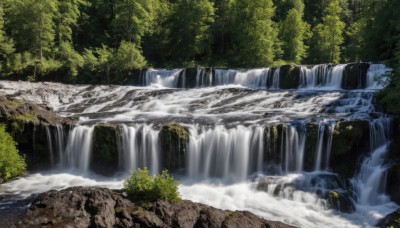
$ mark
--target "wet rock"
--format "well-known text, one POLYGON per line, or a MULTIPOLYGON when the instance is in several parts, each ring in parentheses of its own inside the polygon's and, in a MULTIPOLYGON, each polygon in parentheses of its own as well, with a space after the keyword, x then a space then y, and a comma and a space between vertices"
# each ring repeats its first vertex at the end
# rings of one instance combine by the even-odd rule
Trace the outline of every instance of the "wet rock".
POLYGON ((355 212, 356 208, 354 202, 350 196, 347 192, 331 191, 330 191, 328 195, 328 204, 329 208, 334 209, 340 211, 344 213, 351 213, 355 212))
POLYGON ((92 188, 74 187, 59 191, 51 191, 42 194, 36 198, 30 207, 26 215, 17 223, 12 227, 44 227, 48 226, 55 227, 274 227, 285 228, 291 226, 278 222, 268 221, 248 212, 239 212, 225 211, 201 204, 183 200, 174 203, 170 203, 162 201, 157 201, 149 205, 145 209, 126 199, 117 193, 105 188, 92 188))
POLYGON ((189 134, 188 129, 178 124, 168 124, 164 125, 160 133, 162 154, 163 159, 164 163, 164 167, 168 170, 172 172, 176 171, 185 167, 186 156, 187 152, 187 147, 189 140, 189 134))
POLYGON ((113 125, 107 124, 108 125, 101 124, 103 125, 96 125, 94 130, 93 141, 93 148, 92 157, 90 165, 90 169, 95 172, 102 175, 109 176, 113 175, 118 169, 119 156, 118 152, 117 139, 117 135, 119 130, 117 125, 113 125))
POLYGON ((331 154, 330 165, 331 169, 335 172, 346 178, 350 178, 354 175, 356 171, 354 168, 359 164, 359 160, 361 156, 367 151, 369 151, 369 141, 369 136, 370 126, 368 121, 358 120, 356 121, 352 121, 340 122, 336 124, 333 134, 331 154))
POLYGON ((343 75, 342 88, 345 89, 354 89, 365 88, 366 84, 366 76, 370 64, 368 63, 353 63, 351 64, 347 64, 344 71, 343 75))
POLYGON ((400 209, 399 209, 394 212, 388 215, 379 221, 376 225, 376 226, 381 228, 394 227, 392 228, 400 227, 400 209))
POLYGON ((300 67, 292 65, 285 65, 280 67, 280 89, 296 89, 299 87, 300 79, 300 67))

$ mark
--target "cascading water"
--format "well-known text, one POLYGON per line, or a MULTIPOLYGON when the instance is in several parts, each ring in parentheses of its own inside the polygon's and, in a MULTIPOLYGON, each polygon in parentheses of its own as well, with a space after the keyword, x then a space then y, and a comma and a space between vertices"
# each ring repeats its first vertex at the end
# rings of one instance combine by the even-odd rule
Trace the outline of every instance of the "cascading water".
POLYGON ((63 162, 65 163, 60 164, 64 167, 72 168, 76 168, 84 173, 89 171, 89 167, 91 154, 94 126, 84 126, 78 125, 71 131, 68 137, 68 141, 67 146, 63 155, 63 162))
POLYGON ((128 171, 135 170, 141 168, 148 167, 151 174, 156 174, 160 171, 159 164, 160 149, 159 140, 159 131, 153 130, 151 126, 146 125, 138 126, 132 126, 122 125, 122 131, 120 134, 118 144, 120 156, 119 167, 124 171, 128 171))
POLYGON ((366 88, 369 89, 379 89, 383 88, 388 85, 389 80, 389 76, 392 71, 392 69, 388 68, 386 65, 382 64, 371 64, 369 67, 367 74, 367 79, 366 88))
MULTIPOLYGON (((180 74, 182 71, 182 69, 166 70, 162 70, 148 69, 141 80, 142 81, 142 85, 146 86, 153 85, 157 85, 163 87, 168 87, 177 88, 178 86, 178 82, 180 74)), ((184 87, 184 85, 181 86, 184 87)))
POLYGON ((386 175, 389 165, 385 163, 385 157, 388 151, 389 142, 390 138, 391 120, 390 118, 385 118, 376 120, 370 123, 370 143, 371 153, 365 158, 361 164, 360 170, 356 177, 353 180, 357 192, 359 197, 358 202, 362 205, 377 205, 391 202, 388 196, 384 194, 386 186, 386 175))
MULTIPOLYGON (((46 130, 49 148, 53 150, 54 164, 58 161, 60 168, 73 168, 75 173, 67 173, 63 170, 48 174, 34 174, 2 186, 0 190, 17 194, 37 193, 46 190, 78 185, 122 187, 122 180, 95 176, 90 169, 93 141, 96 123, 117 125, 118 169, 126 175, 130 170, 146 166, 154 175, 164 168, 166 151, 162 146, 162 127, 169 123, 176 123, 188 129, 189 133, 187 145, 182 152, 186 157, 180 188, 183 198, 201 202, 224 209, 237 210, 248 210, 268 219, 279 220, 300 227, 369 227, 395 207, 384 193, 387 166, 385 161, 390 135, 390 119, 375 109, 373 102, 373 92, 379 87, 367 82, 367 90, 350 91, 341 89, 345 65, 319 65, 311 67, 301 66, 298 89, 284 90, 280 88, 284 71, 279 68, 243 70, 231 70, 199 68, 193 78, 185 78, 190 70, 149 70, 142 74, 141 84, 149 87, 117 86, 68 86, 56 83, 37 83, 0 81, 0 95, 17 96, 32 102, 49 106, 61 115, 78 120, 79 125, 70 129, 60 126, 46 130), (370 122, 370 151, 366 151, 358 172, 352 180, 355 193, 338 174, 332 173, 331 157, 335 156, 336 151, 332 150, 338 123, 351 121, 370 122), (339 194, 350 206, 346 209, 353 214, 345 214, 331 210, 329 198, 331 193, 339 194), (186 84, 196 88, 188 89, 168 89, 180 87, 185 88, 186 84)), ((380 76, 384 67, 371 65, 369 78, 380 76)))

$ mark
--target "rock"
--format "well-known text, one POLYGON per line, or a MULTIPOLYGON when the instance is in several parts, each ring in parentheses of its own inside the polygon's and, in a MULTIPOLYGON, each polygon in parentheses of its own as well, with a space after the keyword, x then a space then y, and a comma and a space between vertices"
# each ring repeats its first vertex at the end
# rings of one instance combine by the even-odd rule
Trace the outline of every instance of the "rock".
POLYGON ((186 155, 187 151, 187 147, 189 140, 189 133, 187 128, 182 126, 178 124, 168 124, 164 125, 160 133, 163 162, 164 162, 164 167, 168 170, 172 172, 185 168, 186 155))
POLYGON ((355 212, 356 208, 354 202, 350 196, 347 192, 331 191, 330 191, 328 195, 328 203, 329 208, 334 209, 340 211, 344 213, 351 213, 355 212))
POLYGON ((112 176, 118 169, 119 158, 117 140, 117 135, 119 130, 118 125, 100 124, 95 126, 93 137, 93 147, 92 158, 90 164, 90 169, 95 172, 102 175, 107 176, 112 176))
POLYGON ((299 87, 300 81, 300 67, 292 65, 285 65, 280 67, 280 79, 279 77, 280 83, 280 88, 283 89, 296 89, 299 87))
POLYGON ((388 215, 379 221, 376 226, 379 227, 384 228, 391 227, 395 228, 396 227, 400 227, 400 209, 399 209, 394 212, 388 215))
POLYGON ((147 206, 146 209, 135 204, 109 189, 99 188, 74 187, 59 191, 49 191, 38 196, 33 202, 25 216, 17 223, 11 227, 276 227, 282 228, 293 227, 282 223, 270 221, 260 218, 249 212, 238 212, 225 211, 201 204, 183 200, 173 203, 161 201, 157 201, 147 206))

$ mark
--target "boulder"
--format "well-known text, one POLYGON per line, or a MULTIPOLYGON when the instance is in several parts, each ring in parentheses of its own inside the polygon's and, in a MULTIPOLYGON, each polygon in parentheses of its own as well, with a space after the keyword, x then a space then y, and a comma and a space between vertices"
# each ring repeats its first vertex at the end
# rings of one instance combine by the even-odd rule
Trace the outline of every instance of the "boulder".
POLYGON ((162 157, 163 163, 164 161, 163 167, 172 172, 185 168, 186 157, 187 153, 187 148, 189 140, 189 132, 187 128, 182 126, 178 124, 173 123, 164 125, 160 133, 161 143, 162 157))
POLYGON ((286 228, 293 227, 280 222, 268 221, 249 212, 235 212, 222 210, 201 204, 183 200, 173 203, 158 201, 142 207, 126 199, 121 195, 109 189, 99 188, 74 187, 59 191, 51 191, 41 194, 34 200, 25 216, 11 227, 103 227, 214 227, 267 227, 286 228))
POLYGON ((399 227, 400 227, 400 209, 399 209, 394 212, 388 215, 379 221, 376 226, 381 228, 394 227, 392 228, 399 227))

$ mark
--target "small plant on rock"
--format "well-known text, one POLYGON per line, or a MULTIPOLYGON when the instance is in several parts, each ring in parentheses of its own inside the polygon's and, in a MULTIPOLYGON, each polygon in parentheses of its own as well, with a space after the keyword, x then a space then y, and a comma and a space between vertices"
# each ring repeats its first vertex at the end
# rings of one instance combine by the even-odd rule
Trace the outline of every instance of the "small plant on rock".
POLYGON ((150 176, 147 168, 141 169, 139 168, 138 170, 132 171, 129 177, 124 183, 123 189, 128 195, 129 199, 135 202, 153 202, 159 199, 167 201, 172 202, 179 200, 180 198, 178 191, 178 182, 169 174, 167 170, 162 171, 161 175, 150 176))

